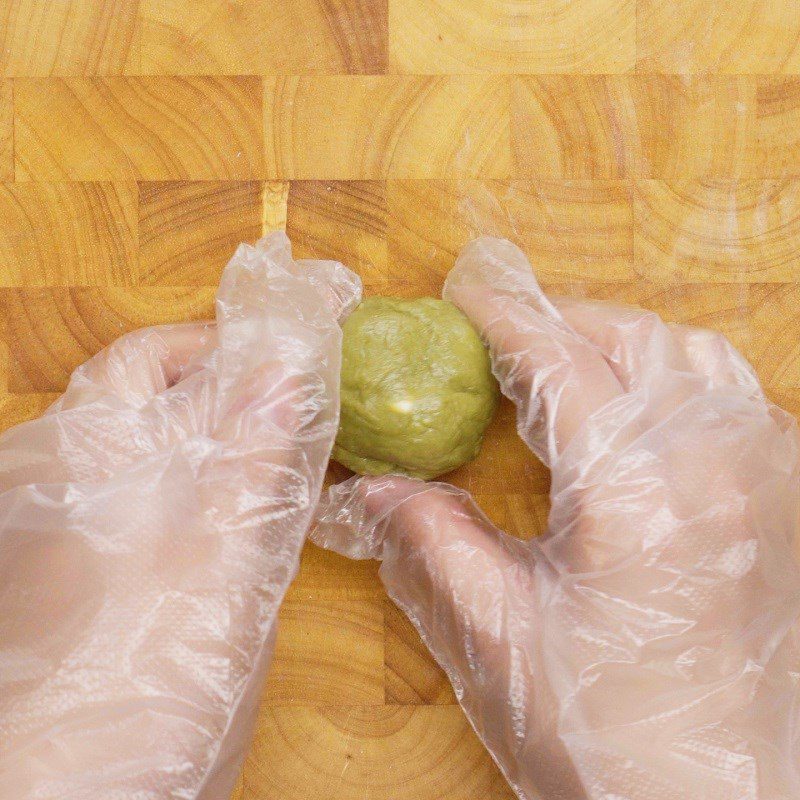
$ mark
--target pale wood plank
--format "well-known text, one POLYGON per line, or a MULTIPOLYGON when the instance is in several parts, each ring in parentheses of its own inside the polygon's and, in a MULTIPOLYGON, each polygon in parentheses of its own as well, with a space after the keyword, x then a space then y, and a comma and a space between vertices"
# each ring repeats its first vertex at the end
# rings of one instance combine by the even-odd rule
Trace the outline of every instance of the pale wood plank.
POLYGON ((0 394, 0 433, 25 422, 40 417, 49 406, 58 399, 59 395, 55 393, 30 393, 28 394, 0 394))
POLYGON ((12 181, 14 177, 14 137, 13 84, 12 80, 0 80, 0 181, 12 181))
POLYGON ((728 3, 715 0, 677 0, 667 3, 662 0, 637 0, 637 70, 641 72, 688 73, 800 73, 800 16, 797 12, 796 0, 740 0, 728 3))
MULTIPOLYGON (((550 483, 550 473, 518 437, 516 427, 516 410, 511 402, 504 398, 500 402, 497 414, 486 430, 481 451, 473 461, 446 475, 443 479, 461 488, 491 497, 508 493, 528 493, 533 496, 548 492, 550 483)), ((498 508, 492 508, 490 516, 499 512, 498 508)))
POLYGON ((340 800, 442 800, 513 800, 514 796, 457 706, 342 706, 315 708, 291 706, 262 708, 261 724, 245 766, 242 800, 306 800, 310 797, 336 798, 340 800))
POLYGON ((234 6, 214 0, 140 0, 142 23, 142 69, 145 74, 234 74, 379 73, 385 70, 388 35, 387 28, 388 0, 338 0, 334 4, 323 0, 251 0, 234 6))
POLYGON ((387 245, 386 241, 387 213, 385 181, 294 181, 289 188, 286 230, 293 244, 293 252, 296 258, 330 259, 340 261, 360 275, 367 294, 385 292, 387 279, 387 245))
POLYGON ((655 311, 665 320, 717 330, 727 336, 754 367, 763 385, 772 390, 786 390, 800 387, 800 283, 687 283, 663 281, 655 282, 642 279, 632 282, 609 283, 588 281, 582 284, 544 283, 545 290, 555 294, 568 294, 637 306, 655 311))
POLYGON ((434 4, 421 0, 393 0, 390 4, 390 64, 393 71, 412 73, 463 73, 467 72, 522 73, 623 73, 632 69, 635 62, 635 23, 636 5, 634 0, 576 0, 566 3, 555 0, 542 0, 536 3, 512 3, 489 0, 466 2, 459 0, 441 0, 434 4))
POLYGON ((633 216, 630 184, 625 182, 607 181, 389 181, 387 191, 389 218, 389 277, 395 290, 404 285, 403 294, 439 294, 446 275, 452 267, 459 251, 471 239, 481 234, 511 238, 524 250, 540 277, 629 279, 635 276, 633 265, 633 216))
POLYGON ((800 418, 800 387, 786 389, 780 388, 768 387, 766 393, 770 400, 794 416, 800 418))
POLYGON ((390 599, 385 599, 385 673, 386 703, 400 705, 453 705, 457 702, 448 678, 433 658, 411 623, 403 613, 390 599))
POLYGON ((287 210, 289 190, 288 182, 272 181, 265 181, 263 184, 261 201, 262 215, 262 235, 275 231, 286 229, 287 221, 287 210))
POLYGON ((634 236, 635 266, 638 273, 652 280, 686 283, 721 282, 794 282, 800 278, 800 179, 779 181, 637 181, 634 197, 635 232, 634 236))
POLYGON ((4 183, 0 185, 0 286, 124 286, 137 281, 137 186, 132 183, 4 183))
POLYGON ((137 11, 140 0, 7 0, 0 15, 0 74, 9 76, 90 75, 116 75, 138 67, 137 11))
POLYGON ((530 76, 517 79, 514 84, 512 138, 516 176, 534 178, 595 178, 699 176, 729 177, 768 174, 763 165, 755 164, 755 78, 744 76, 668 76, 643 74, 627 76, 530 76))
POLYGON ((308 542, 302 552, 298 574, 287 591, 287 600, 312 603, 321 600, 362 600, 371 602, 385 593, 378 577, 379 562, 371 561, 355 561, 322 549, 308 542))
POLYGON ((384 661, 383 605, 380 599, 324 599, 318 600, 288 600, 281 606, 276 647, 262 701, 269 706, 292 704, 316 704, 341 705, 345 704, 382 705, 384 701, 383 665, 384 661))
POLYGON ((262 233, 264 187, 257 181, 236 181, 232 182, 166 182, 144 183, 140 185, 139 219, 140 233, 139 265, 142 282, 149 285, 213 286, 219 283, 222 271, 240 243, 256 241, 262 233))
POLYGON ((260 177, 262 170, 261 80, 253 77, 200 77, 190 78, 22 79, 15 81, 15 159, 17 180, 169 180, 198 179, 213 180, 250 179, 260 177))
POLYGON ((510 169, 509 111, 510 87, 507 78, 474 76, 418 77, 388 76, 360 77, 283 77, 265 80, 266 171, 269 177, 293 179, 377 179, 389 177, 427 178, 438 177, 506 177, 510 169))
POLYGON ((64 390, 73 369, 127 331, 150 325, 213 318, 214 287, 187 287, 126 289, 117 287, 60 288, 0 288, 0 338, 9 348, 8 390, 12 392, 56 392, 64 390))
MULTIPOLYGON (((549 491, 550 485, 549 472, 542 467, 542 472, 545 477, 540 491, 506 491, 501 489, 476 485, 472 492, 473 499, 494 525, 511 536, 525 540, 540 536, 546 532, 550 507, 549 491)), ((512 441, 510 432, 506 441, 512 441)))
POLYGON ((784 78, 762 77, 757 79, 755 126, 756 136, 756 158, 759 174, 765 177, 781 178, 786 177, 800 177, 800 78, 784 78))

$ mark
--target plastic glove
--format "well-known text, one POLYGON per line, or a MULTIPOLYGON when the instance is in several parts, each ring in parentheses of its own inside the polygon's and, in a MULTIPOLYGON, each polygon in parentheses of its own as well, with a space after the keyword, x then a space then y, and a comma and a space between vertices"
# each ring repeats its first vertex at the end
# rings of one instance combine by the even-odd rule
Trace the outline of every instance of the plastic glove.
POLYGON ((752 369, 720 334, 665 324, 651 312, 567 299, 550 301, 541 292, 522 253, 507 241, 481 238, 465 248, 445 285, 444 297, 462 307, 486 339, 503 392, 517 404, 519 434, 552 471, 552 511, 545 536, 525 543, 499 532, 464 493, 448 486, 394 477, 353 480, 332 488, 322 504, 314 541, 355 558, 382 558, 380 575, 392 599, 406 613, 450 679, 467 716, 520 798, 555 800, 796 800, 800 793, 800 575, 791 550, 798 519, 798 441, 794 419, 766 401, 752 369))
POLYGON ((217 300, 217 324, 154 328, 125 336, 75 372, 65 395, 43 416, 0 437, 0 798, 11 800, 132 800, 223 799, 230 793, 246 746, 272 648, 277 610, 297 566, 300 551, 318 496, 338 423, 340 332, 335 315, 358 302, 359 279, 334 262, 294 263, 286 236, 276 233, 252 247, 242 245, 225 271, 217 300))

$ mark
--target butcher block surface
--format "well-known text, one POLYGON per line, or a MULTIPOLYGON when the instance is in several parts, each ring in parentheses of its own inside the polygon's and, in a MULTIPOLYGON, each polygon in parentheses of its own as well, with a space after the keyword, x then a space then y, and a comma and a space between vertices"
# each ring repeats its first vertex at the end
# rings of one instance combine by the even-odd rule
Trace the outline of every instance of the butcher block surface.
MULTIPOLYGON (((477 233, 508 236, 524 247, 547 290, 645 305, 672 320, 721 329, 752 360, 770 396, 794 412, 800 409, 800 14, 796 0, 40 0, 4 0, 0 21, 0 420, 3 429, 40 414, 63 390, 72 369, 124 332, 145 325, 209 317, 218 276, 237 244, 285 227, 298 257, 336 258, 361 273, 367 294, 437 295, 460 246, 477 233)), ((510 800, 513 795, 472 731, 443 675, 382 589, 375 564, 349 562, 308 545, 282 610, 277 650, 262 698, 257 731, 234 797, 240 800, 510 800)), ((478 459, 451 476, 454 483, 472 490, 493 521, 525 538, 545 530, 549 475, 516 438, 513 408, 504 403, 478 459)))

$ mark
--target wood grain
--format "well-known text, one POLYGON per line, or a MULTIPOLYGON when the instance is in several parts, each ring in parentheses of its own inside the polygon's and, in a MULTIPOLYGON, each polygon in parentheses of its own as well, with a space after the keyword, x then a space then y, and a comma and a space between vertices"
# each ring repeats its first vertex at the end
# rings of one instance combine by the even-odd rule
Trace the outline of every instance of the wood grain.
POLYGON ((631 107, 637 123, 635 133, 641 143, 635 168, 631 174, 637 177, 670 179, 676 177, 748 178, 766 176, 762 165, 756 164, 754 127, 755 107, 755 85, 752 78, 737 76, 670 76, 637 77, 630 80, 631 107))
POLYGON ((666 297, 663 289, 649 296, 647 305, 668 318, 675 317, 677 321, 722 331, 753 365, 765 387, 785 389, 800 387, 800 285, 792 284, 757 284, 706 286, 687 284, 681 287, 679 294, 683 302, 681 310, 674 309, 675 299, 666 297))
POLYGON ((512 148, 516 174, 535 179, 622 178, 635 171, 637 141, 633 127, 636 123, 630 95, 630 80, 620 76, 545 75, 520 77, 514 81, 512 99, 512 148))
POLYGON ((488 494, 499 495, 506 493, 529 493, 534 495, 549 491, 549 473, 516 435, 516 410, 509 400, 502 399, 495 417, 487 429, 481 451, 475 460, 448 474, 446 480, 469 491, 482 491, 488 494))
POLYGON ((384 701, 383 666, 384 662, 383 607, 381 600, 324 598, 316 601, 288 599, 281 608, 279 622, 280 633, 263 698, 265 703, 271 706, 290 704, 331 705, 355 704, 368 705, 382 705, 384 701))
POLYGON ((718 73, 800 73, 800 17, 795 0, 741 0, 731 3, 708 0, 676 0, 667 4, 660 0, 637 0, 637 69, 644 72, 687 73, 713 72, 718 73))
POLYGON ((637 181, 634 208, 636 220, 634 242, 636 271, 649 279, 696 283, 708 281, 794 281, 800 278, 800 181, 703 181, 682 180, 673 182, 655 181, 637 181))
POLYGON ((22 79, 15 81, 15 159, 17 180, 91 180, 250 179, 261 176, 261 81, 250 77, 207 77, 199 78, 125 78, 44 80, 22 79))
POLYGON ((399 796, 425 800, 475 800, 481 798, 512 800, 514 796, 486 755, 459 708, 454 706, 386 706, 284 707, 263 707, 263 719, 245 767, 241 800, 305 800, 309 797, 334 797, 346 800, 393 800, 399 796))
POLYGON ((408 705, 453 705, 457 703, 454 693, 445 673, 437 664, 407 617, 387 598, 385 602, 385 698, 387 704, 408 705))
POLYGON ((142 71, 146 74, 240 74, 377 73, 384 72, 388 37, 387 24, 388 0, 310 0, 300 3, 289 0, 252 0, 233 5, 211 0, 140 0, 142 24, 142 71))
POLYGON ((491 181, 392 180, 387 183, 389 274, 393 292, 406 296, 439 295, 446 275, 453 266, 458 252, 463 243, 480 234, 503 236, 510 235, 512 226, 504 200, 508 191, 509 182, 491 181))
MULTIPOLYGON (((530 178, 597 178, 697 176, 734 177, 761 174, 766 177, 770 166, 755 159, 755 124, 756 102, 754 80, 745 77, 633 75, 625 76, 527 76, 514 82, 512 141, 516 173, 530 178)), ((763 138, 769 142, 786 140, 767 129, 763 138)))
POLYGON ((270 177, 293 179, 354 179, 464 177, 506 177, 510 169, 509 123, 510 85, 506 78, 474 76, 417 77, 385 76, 342 78, 344 77, 282 77, 265 80, 266 171, 270 177))
POLYGON ((390 4, 390 65, 394 71, 410 73, 442 73, 493 72, 506 74, 556 72, 579 73, 619 73, 631 70, 635 63, 635 25, 636 5, 634 0, 596 0, 565 3, 558 0, 544 0, 540 2, 477 0, 466 5, 460 0, 439 0, 434 7, 424 0, 393 0, 390 4))
POLYGON ((312 603, 322 600, 373 600, 384 596, 383 586, 378 578, 378 563, 374 561, 354 561, 318 547, 309 542, 303 550, 299 571, 287 593, 287 600, 312 603))
POLYGON ((0 181, 14 181, 14 136, 13 103, 13 82, 9 80, 0 80, 0 181))
POLYGON ((263 212, 262 207, 263 185, 259 182, 234 181, 230 182, 158 182, 141 184, 139 204, 139 268, 142 283, 150 285, 208 286, 218 283, 223 269, 240 242, 254 241, 261 235, 263 212))
POLYGON ((387 288, 387 247, 386 238, 387 216, 386 183, 382 181, 294 181, 291 185, 288 198, 286 231, 292 241, 295 257, 338 260, 356 270, 362 278, 366 292, 380 293, 387 288))
POLYGON ((756 83, 755 129, 756 147, 756 157, 759 174, 763 177, 779 178, 788 177, 800 177, 800 78, 786 78, 760 77, 756 83))
POLYGON ((496 489, 477 487, 471 492, 475 501, 493 524, 511 536, 525 540, 542 535, 546 532, 548 516, 550 510, 549 489, 549 473, 543 470, 546 476, 542 491, 504 491, 496 489))
POLYGON ((9 76, 90 75, 115 75, 138 68, 139 54, 137 9, 140 0, 72 0, 7 0, 0 15, 0 74, 9 76))
MULTIPOLYGON (((359 271, 367 294, 438 295, 460 248, 477 234, 511 237, 526 251, 545 290, 650 307, 668 320, 720 329, 752 361, 771 398, 800 415, 800 17, 796 0, 348 0, 7 0, 0 10, 0 431, 40 414, 66 385, 72 369, 125 331, 146 325, 211 316, 217 279, 239 241, 285 228, 299 258, 335 258, 359 271)), ((511 800, 512 794, 469 728, 449 685, 408 621, 387 599, 376 562, 354 562, 308 544, 283 608, 275 661, 263 693, 255 740, 234 796, 238 800, 289 800, 319 796, 336 800, 511 800)), ((504 400, 477 459, 446 477, 472 493, 491 521, 515 537, 528 538, 547 530, 549 474, 516 436, 514 408, 504 400)), ((332 464, 327 482, 344 480, 349 472, 332 464)))
POLYGON ((74 368, 125 332, 144 326, 195 319, 206 319, 213 316, 213 288, 147 288, 134 289, 89 287, 83 288, 0 288, 0 338, 10 349, 10 362, 8 366, 8 391, 15 393, 63 391, 74 368))
POLYGON ((12 394, 0 393, 0 433, 10 428, 38 417, 59 397, 59 393, 44 393, 12 394))
POLYGON ((0 184, 0 218, 3 222, 0 232, 0 286, 122 286, 134 284, 138 278, 137 259, 137 185, 129 183, 6 183, 0 184))
POLYGON ((701 283, 655 282, 641 279, 634 282, 616 283, 586 282, 582 285, 547 283, 545 289, 555 294, 571 294, 648 308, 659 314, 664 320, 713 329, 725 334, 734 345, 753 365, 763 385, 771 389, 783 390, 800 388, 800 283, 701 283))
POLYGON ((287 593, 287 600, 312 603, 328 600, 360 600, 369 601, 384 596, 384 591, 378 577, 378 563, 371 561, 354 561, 325 550, 308 543, 303 550, 298 574, 287 593))
MULTIPOLYGON (((768 387, 766 393, 770 400, 788 412, 796 416, 800 416, 800 387, 787 389, 783 388, 768 387)), ((795 552, 800 553, 800 542, 795 552)))
POLYGON ((523 248, 541 277, 628 279, 634 276, 632 187, 624 181, 525 181, 392 181, 388 182, 390 277, 394 288, 408 295, 438 293, 461 248, 476 235, 488 235, 512 238, 523 248))

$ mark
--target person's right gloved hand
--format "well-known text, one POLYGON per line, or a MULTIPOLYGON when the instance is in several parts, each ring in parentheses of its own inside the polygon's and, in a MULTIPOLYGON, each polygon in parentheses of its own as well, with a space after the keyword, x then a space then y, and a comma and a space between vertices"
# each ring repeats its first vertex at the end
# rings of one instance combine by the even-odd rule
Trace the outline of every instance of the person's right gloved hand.
POLYGON ((552 510, 546 535, 526 543, 497 531, 463 491, 395 476, 352 479, 330 490, 311 538, 351 557, 383 559, 380 575, 392 599, 405 611, 448 676, 468 717, 520 798, 557 800, 796 800, 800 793, 800 571, 791 551, 798 524, 798 438, 793 418, 767 401, 751 368, 720 334, 665 324, 653 313, 574 300, 548 300, 541 292, 522 253, 508 242, 483 238, 466 247, 449 278, 443 295, 465 310, 488 343, 503 392, 517 404, 519 434, 552 471, 552 510))

